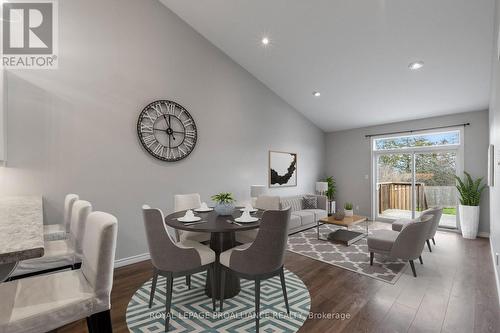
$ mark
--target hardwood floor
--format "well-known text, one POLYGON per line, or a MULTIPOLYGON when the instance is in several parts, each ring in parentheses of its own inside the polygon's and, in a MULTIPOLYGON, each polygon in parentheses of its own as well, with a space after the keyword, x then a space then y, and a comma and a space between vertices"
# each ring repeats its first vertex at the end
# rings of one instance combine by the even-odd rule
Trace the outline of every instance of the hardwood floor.
MULTIPOLYGON (((285 266, 299 276, 308 287, 312 299, 311 312, 318 314, 336 313, 348 315, 349 319, 308 319, 299 332, 489 332, 500 332, 499 307, 489 243, 487 239, 468 240, 462 239, 460 235, 449 232, 438 232, 432 254, 425 248, 423 255, 424 265, 416 264, 418 278, 413 278, 409 266, 396 284, 392 285, 302 256, 292 253, 287 253, 285 266)), ((147 280, 151 278, 151 265, 148 261, 117 269, 115 273, 112 297, 112 319, 114 332, 128 332, 125 320, 126 307, 133 293, 147 280)), ((57 332, 87 332, 85 321, 81 321, 57 330, 57 332)))

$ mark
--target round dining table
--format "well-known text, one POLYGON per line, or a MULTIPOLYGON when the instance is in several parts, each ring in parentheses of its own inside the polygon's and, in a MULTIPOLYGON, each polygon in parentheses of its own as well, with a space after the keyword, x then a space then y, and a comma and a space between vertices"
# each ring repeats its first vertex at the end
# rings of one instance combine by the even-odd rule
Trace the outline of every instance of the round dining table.
MULTIPOLYGON (((165 223, 172 228, 183 231, 210 233, 210 247, 216 254, 216 259, 218 263, 220 253, 230 249, 238 245, 235 236, 235 232, 241 231, 245 231, 259 228, 263 210, 259 210, 251 215, 260 219, 258 221, 250 223, 239 223, 234 221, 234 219, 241 216, 241 207, 237 207, 232 214, 227 216, 219 215, 214 210, 207 212, 195 212, 195 215, 201 217, 200 223, 184 223, 177 220, 177 218, 184 216, 186 211, 182 211, 171 214, 165 217, 165 223)), ((226 271, 225 280, 224 299, 236 296, 240 290, 240 282, 238 276, 226 271)), ((220 293, 220 270, 219 265, 216 265, 215 272, 216 283, 214 292, 211 288, 211 276, 207 276, 205 288, 205 293, 211 298, 213 292, 218 300, 220 293)))

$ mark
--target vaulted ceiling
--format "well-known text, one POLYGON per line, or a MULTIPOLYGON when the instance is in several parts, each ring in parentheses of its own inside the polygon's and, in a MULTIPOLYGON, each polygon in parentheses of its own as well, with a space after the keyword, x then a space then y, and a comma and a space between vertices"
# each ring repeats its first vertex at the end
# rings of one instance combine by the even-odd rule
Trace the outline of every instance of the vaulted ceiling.
POLYGON ((488 109, 493 41, 493 26, 494 0, 202 0, 159 0, 206 38, 323 130, 332 131, 461 112, 488 109), (408 70, 409 63, 422 60, 425 66, 415 71, 408 70), (264 37, 270 39, 267 47, 261 43, 264 37), (313 91, 321 92, 321 97, 313 97, 313 91))

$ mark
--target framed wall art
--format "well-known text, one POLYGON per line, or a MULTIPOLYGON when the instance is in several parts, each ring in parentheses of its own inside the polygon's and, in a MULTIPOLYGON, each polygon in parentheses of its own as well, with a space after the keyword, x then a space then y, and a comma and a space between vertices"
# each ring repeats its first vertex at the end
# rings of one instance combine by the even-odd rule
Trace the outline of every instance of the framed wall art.
POLYGON ((280 187, 288 187, 297 186, 297 154, 295 153, 284 152, 274 151, 269 151, 269 187, 273 188, 280 187))

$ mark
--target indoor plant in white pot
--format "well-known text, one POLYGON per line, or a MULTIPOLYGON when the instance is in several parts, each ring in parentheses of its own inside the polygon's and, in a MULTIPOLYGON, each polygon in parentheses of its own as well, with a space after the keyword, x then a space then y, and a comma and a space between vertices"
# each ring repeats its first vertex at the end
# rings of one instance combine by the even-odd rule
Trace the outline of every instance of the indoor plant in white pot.
POLYGON ((216 204, 214 208, 215 211, 220 215, 231 215, 233 212, 235 208, 234 203, 235 199, 233 197, 232 193, 224 192, 222 192, 212 196, 211 198, 216 204))
POLYGON ((336 184, 334 179, 331 175, 324 180, 326 181, 328 185, 328 189, 326 193, 327 199, 328 197, 328 205, 327 209, 328 213, 329 216, 333 215, 336 211, 336 204, 334 200, 335 198, 336 188, 336 184))
POLYGON ((346 202, 344 205, 344 212, 346 217, 352 217, 353 215, 353 204, 350 202, 346 202))
POLYGON ((483 191, 486 185, 481 185, 483 177, 473 180, 469 173, 464 172, 465 176, 463 180, 456 176, 457 183, 456 187, 460 195, 459 218, 462 234, 464 238, 471 239, 475 239, 477 235, 478 231, 480 209, 479 205, 482 191, 483 191))

